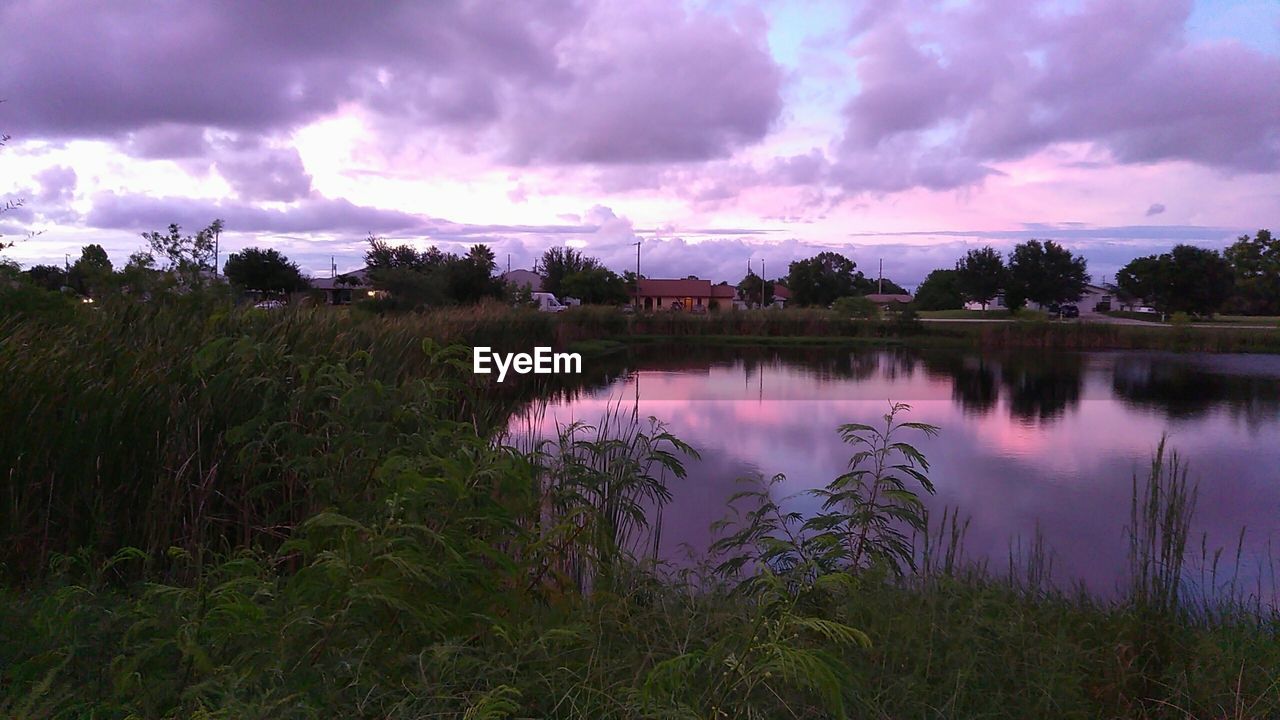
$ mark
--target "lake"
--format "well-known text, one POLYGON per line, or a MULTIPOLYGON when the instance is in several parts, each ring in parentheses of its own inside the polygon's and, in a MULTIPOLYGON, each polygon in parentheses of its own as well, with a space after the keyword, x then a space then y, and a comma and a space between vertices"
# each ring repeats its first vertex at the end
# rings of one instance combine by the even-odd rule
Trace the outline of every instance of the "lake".
MULTIPOLYGON (((936 516, 945 506, 971 518, 963 549, 967 558, 988 561, 994 571, 1007 567, 1011 544, 1026 545, 1039 531, 1053 554, 1054 579, 1061 585, 1080 581, 1100 595, 1111 595, 1124 575, 1132 478, 1146 478, 1152 452, 1164 434, 1189 466, 1191 479, 1200 485, 1192 539, 1198 555, 1202 535, 1209 548, 1224 547, 1232 561, 1244 527, 1241 579, 1273 599, 1275 584, 1269 548, 1280 538, 1280 356, 1112 352, 982 355, 968 352, 898 349, 870 350, 649 347, 595 371, 591 384, 548 401, 538 421, 544 436, 553 436, 554 423, 597 422, 611 405, 664 421, 672 433, 697 449, 702 460, 687 462, 688 478, 670 483, 673 499, 663 512, 660 554, 671 560, 707 548, 710 524, 725 515, 726 502, 744 476, 786 474, 780 497, 822 486, 847 468, 850 450, 835 433, 840 423, 878 423, 892 401, 912 406, 905 419, 940 426, 938 438, 910 438, 928 459, 937 493, 926 501, 936 516)), ((807 511, 817 507, 810 498, 795 498, 791 506, 807 511)))

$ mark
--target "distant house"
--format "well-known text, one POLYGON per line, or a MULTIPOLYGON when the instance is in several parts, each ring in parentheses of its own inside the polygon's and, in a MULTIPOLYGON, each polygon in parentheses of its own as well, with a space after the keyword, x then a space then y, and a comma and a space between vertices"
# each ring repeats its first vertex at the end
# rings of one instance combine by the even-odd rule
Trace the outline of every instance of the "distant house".
POLYGON ((539 292, 543 291, 543 276, 533 271, 524 269, 517 269, 508 271, 500 276, 503 282, 511 284, 517 287, 528 287, 531 292, 539 292))
MULTIPOLYGON (((989 302, 985 305, 987 310, 1002 310, 1007 308, 1004 293, 1000 292, 989 302)), ((984 310, 983 304, 975 301, 967 301, 963 308, 967 310, 984 310)))
POLYGON ((716 297, 713 293, 713 287, 710 281, 692 277, 685 279, 641 279, 637 282, 640 307, 647 311, 671 310, 701 312, 708 310, 716 297))
POLYGON ((737 288, 726 282, 721 282, 711 287, 711 307, 721 310, 734 309, 741 309, 746 307, 746 303, 740 299, 737 288))
POLYGON ((913 302, 913 295, 907 294, 871 293, 864 296, 882 310, 899 310, 905 305, 913 302))
POLYGON ((351 303, 355 299, 378 296, 379 292, 373 289, 368 279, 369 268, 365 267, 351 272, 326 278, 315 278, 311 280, 311 286, 314 291, 318 291, 324 294, 325 304, 336 305, 343 305, 351 303))
MULTIPOLYGON (((1116 289, 1090 284, 1085 286, 1082 296, 1076 301, 1066 303, 1077 305, 1081 313, 1086 314, 1105 311, 1109 309, 1123 309, 1116 297, 1116 289)), ((999 292, 987 306, 988 310, 1007 309, 1004 292, 999 292)), ((970 301, 965 304, 965 310, 983 310, 981 303, 970 301)), ((1038 303, 1028 303, 1028 307, 1038 310, 1047 309, 1038 303)))
POLYGON ((769 307, 780 308, 784 308, 786 303, 791 299, 789 288, 774 282, 771 286, 772 303, 769 307))

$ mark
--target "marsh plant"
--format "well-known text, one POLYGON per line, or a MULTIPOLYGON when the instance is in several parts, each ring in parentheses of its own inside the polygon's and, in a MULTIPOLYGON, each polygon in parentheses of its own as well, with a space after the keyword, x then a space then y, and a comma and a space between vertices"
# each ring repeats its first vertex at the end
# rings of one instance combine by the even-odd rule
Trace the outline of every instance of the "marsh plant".
POLYGON ((735 516, 717 525, 717 530, 728 532, 713 545, 712 552, 723 556, 720 569, 728 574, 764 568, 783 575, 810 579, 835 572, 861 573, 870 569, 899 576, 916 568, 915 536, 928 530, 928 515, 919 493, 934 493, 926 457, 903 437, 911 431, 929 438, 937 434, 938 428, 929 424, 899 420, 911 406, 892 402, 880 425, 846 424, 837 428, 842 440, 854 449, 847 471, 820 488, 802 493, 821 502, 821 510, 810 516, 783 507, 791 502, 775 500, 772 490, 786 482, 785 475, 776 475, 762 487, 745 490, 731 498, 735 516))
POLYGON ((532 462, 540 508, 533 530, 543 543, 558 550, 548 555, 556 561, 540 570, 540 578, 554 575, 567 580, 580 591, 586 591, 598 574, 608 575, 624 562, 656 561, 661 535, 663 508, 671 499, 668 483, 686 478, 685 461, 699 459, 698 452, 672 434, 664 423, 653 417, 643 419, 615 404, 610 406, 595 425, 580 421, 555 426, 553 438, 539 438, 533 426, 522 436, 532 462))
POLYGON ((928 463, 913 441, 938 429, 901 420, 907 406, 892 405, 880 423, 839 428, 852 453, 847 471, 797 502, 773 499, 783 476, 739 496, 710 562, 676 568, 655 562, 663 508, 694 452, 661 423, 617 409, 593 425, 572 424, 522 447, 497 436, 519 399, 475 382, 462 341, 498 346, 554 332, 546 318, 489 309, 379 318, 301 311, 269 314, 207 304, 195 297, 0 321, 0 411, 8 421, 0 443, 0 718, 402 718, 1237 717, 1280 717, 1280 645, 1275 614, 1233 612, 1194 618, 1183 612, 1181 562, 1194 501, 1184 472, 1157 458, 1160 482, 1134 488, 1135 602, 1111 604, 1021 586, 965 567, 959 549, 964 526, 952 511, 919 562, 910 541, 928 526, 921 496, 932 491, 928 463))

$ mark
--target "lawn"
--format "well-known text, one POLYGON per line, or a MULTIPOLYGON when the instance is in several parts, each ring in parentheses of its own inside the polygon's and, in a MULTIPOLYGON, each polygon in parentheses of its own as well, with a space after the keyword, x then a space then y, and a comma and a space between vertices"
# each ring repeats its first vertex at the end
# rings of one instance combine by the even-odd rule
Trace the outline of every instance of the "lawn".
POLYGON ((958 309, 959 310, 946 310, 920 311, 918 316, 924 319, 976 319, 1005 320, 1010 318, 1009 312, 1005 309, 992 309, 987 311, 958 309))

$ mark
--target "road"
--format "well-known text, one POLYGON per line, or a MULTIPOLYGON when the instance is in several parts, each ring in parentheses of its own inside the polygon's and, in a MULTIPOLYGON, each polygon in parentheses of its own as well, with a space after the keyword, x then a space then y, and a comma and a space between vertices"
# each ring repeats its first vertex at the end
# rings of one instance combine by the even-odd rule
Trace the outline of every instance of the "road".
MULTIPOLYGON (((1150 322, 1091 313, 1082 313, 1080 318, 1073 320, 1062 320, 1057 322, 1084 322, 1159 328, 1171 328, 1169 324, 1150 322)), ((1264 329, 1276 330, 1280 327, 1272 325, 1231 324, 1213 323, 1190 323, 1188 327, 1228 329, 1264 329)), ((1016 321, 1012 318, 968 319, 920 318, 923 323, 1007 323, 1016 321)))

